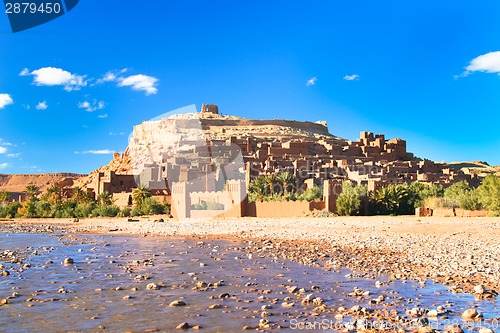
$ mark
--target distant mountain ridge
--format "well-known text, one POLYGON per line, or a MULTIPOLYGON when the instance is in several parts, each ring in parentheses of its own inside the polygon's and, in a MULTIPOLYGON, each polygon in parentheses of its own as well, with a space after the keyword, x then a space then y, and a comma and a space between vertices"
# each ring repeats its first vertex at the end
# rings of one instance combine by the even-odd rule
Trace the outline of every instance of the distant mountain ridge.
POLYGON ((0 174, 0 191, 15 193, 19 193, 24 191, 27 185, 34 185, 39 187, 43 191, 53 185, 65 180, 69 180, 72 182, 76 179, 87 176, 83 174, 69 173, 60 172, 62 173, 53 173, 31 174, 0 174))

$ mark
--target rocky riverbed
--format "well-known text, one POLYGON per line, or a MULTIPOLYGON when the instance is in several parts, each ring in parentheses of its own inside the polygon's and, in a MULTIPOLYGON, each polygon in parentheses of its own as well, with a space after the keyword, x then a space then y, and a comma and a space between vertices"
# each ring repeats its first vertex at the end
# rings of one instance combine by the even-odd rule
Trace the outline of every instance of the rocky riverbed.
MULTIPOLYGON (((35 238, 43 234, 60 235, 60 241, 76 241, 64 238, 69 234, 94 233, 149 236, 132 239, 154 242, 171 242, 170 237, 189 237, 193 254, 189 259, 178 259, 177 266, 187 261, 204 271, 214 268, 213 262, 232 269, 236 262, 229 264, 219 252, 226 253, 230 248, 235 261, 253 264, 239 269, 246 274, 220 274, 220 269, 213 270, 211 279, 200 279, 195 270, 168 277, 171 282, 186 274, 194 280, 170 284, 185 285, 181 290, 192 290, 201 293, 212 290, 222 293, 208 295, 213 304, 198 303, 201 296, 192 298, 200 310, 204 305, 209 310, 227 309, 224 303, 233 298, 239 299, 245 294, 255 294, 259 305, 248 318, 238 317, 233 319, 235 326, 213 330, 212 315, 202 320, 193 320, 188 316, 175 327, 189 329, 203 328, 207 331, 226 331, 277 328, 285 329, 332 328, 339 330, 379 329, 431 331, 435 329, 450 332, 495 330, 496 321, 499 317, 497 296, 499 274, 498 219, 420 219, 405 217, 371 218, 190 220, 155 222, 153 218, 128 223, 126 219, 98 219, 75 222, 65 220, 33 221, 4 221, 0 227, 5 232, 31 232, 35 238), (243 286, 241 278, 232 279, 247 275, 258 277, 261 282, 249 281, 244 284, 246 290, 226 286, 243 286), (224 239, 237 245, 233 247, 205 245, 223 241, 214 239, 224 239), (200 254, 207 249, 209 257, 200 254), (339 289, 335 286, 349 287, 339 289)), ((169 282, 150 280, 155 273, 137 273, 137 267, 154 267, 157 259, 138 256, 129 264, 120 263, 124 273, 136 281, 144 281, 145 285, 135 290, 166 290, 169 282)), ((4 263, 1 271, 9 271, 9 276, 0 278, 12 282, 12 277, 30 270, 34 262, 25 260, 26 248, 5 248, 2 238, 0 249, 5 255, 0 259, 12 265, 9 269, 4 263), (8 256, 19 253, 17 263, 12 263, 8 256)), ((189 305, 180 294, 161 303, 169 308, 188 309, 189 305)), ((0 295, 5 302, 4 307, 19 296, 14 290, 11 295, 0 295)), ((117 273, 102 273, 102 266, 93 272, 113 281, 106 274, 116 277, 117 273)), ((231 312, 244 313, 248 306, 229 307, 231 312)), ((65 258, 55 258, 65 266, 81 269, 73 263, 65 263, 65 258)), ((50 258, 43 266, 51 267, 56 260, 50 258)), ((128 293, 122 296, 122 300, 133 299, 134 295, 128 293)), ((102 255, 109 256, 109 248, 103 248, 102 255)), ((165 327, 159 326, 158 331, 171 331, 165 327)), ((72 293, 63 288, 61 294, 72 293)), ((126 290, 130 287, 114 286, 126 290)), ((144 301, 153 295, 143 296, 144 301)), ((110 237, 94 235, 90 237, 110 237)))

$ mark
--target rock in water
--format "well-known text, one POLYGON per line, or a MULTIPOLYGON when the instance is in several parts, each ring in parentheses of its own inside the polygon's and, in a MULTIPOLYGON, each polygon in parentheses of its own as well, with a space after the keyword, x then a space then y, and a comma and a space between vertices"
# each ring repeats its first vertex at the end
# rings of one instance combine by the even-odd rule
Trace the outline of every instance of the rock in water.
POLYGON ((430 317, 434 318, 438 316, 438 311, 434 309, 432 310, 430 310, 427 314, 428 317, 430 317))
POLYGON ((151 290, 158 290, 159 288, 157 284, 155 283, 149 283, 146 287, 146 289, 151 290))
POLYGON ((466 320, 480 318, 482 317, 482 314, 475 309, 468 309, 462 313, 462 318, 466 320))
POLYGON ((175 307, 184 306, 187 304, 183 301, 179 300, 174 300, 176 301, 172 301, 169 305, 171 307, 175 307))
POLYGON ((176 329, 189 329, 190 327, 189 323, 185 322, 182 323, 178 325, 177 325, 176 329))
POLYGON ((494 333, 492 329, 483 327, 481 327, 478 332, 479 333, 494 333))
POLYGON ((456 324, 450 324, 452 325, 447 325, 445 328, 446 332, 451 333, 464 333, 464 332, 460 325, 456 324))

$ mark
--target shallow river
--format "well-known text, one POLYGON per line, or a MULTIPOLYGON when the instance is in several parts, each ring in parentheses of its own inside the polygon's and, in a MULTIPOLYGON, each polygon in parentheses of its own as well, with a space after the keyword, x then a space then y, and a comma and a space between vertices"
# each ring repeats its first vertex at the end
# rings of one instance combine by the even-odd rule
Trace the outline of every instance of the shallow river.
POLYGON ((259 325, 264 310, 270 315, 264 317, 272 327, 281 326, 281 331, 295 331, 337 329, 342 325, 348 327, 352 317, 335 318, 334 314, 315 311, 313 305, 302 305, 300 301, 307 293, 322 297, 328 309, 335 309, 341 306, 348 308, 357 305, 374 309, 396 309, 401 316, 405 316, 405 309, 420 307, 434 309, 441 304, 449 310, 447 317, 430 323, 440 331, 452 321, 459 323, 466 332, 477 332, 479 325, 490 326, 498 333, 496 318, 500 318, 500 301, 476 301, 472 295, 452 294, 446 287, 429 282, 423 287, 415 282, 387 281, 387 277, 380 277, 382 285, 377 287, 374 280, 347 278, 348 270, 334 272, 281 260, 250 255, 239 249, 244 244, 228 241, 203 241, 165 238, 89 235, 62 236, 31 234, 0 234, 0 252, 6 250, 15 251, 29 267, 6 261, 0 262, 10 272, 10 276, 0 276, 0 299, 8 298, 7 304, 0 305, 0 332, 175 332, 177 325, 186 322, 203 332, 240 332, 245 327, 253 329, 259 325), (482 324, 461 322, 460 313, 473 306, 485 315, 482 324), (291 294, 286 287, 291 285, 306 289, 305 294, 291 294), (358 297, 347 296, 356 287, 371 294, 358 297), (369 304, 370 300, 381 295, 385 296, 385 301, 378 304, 369 304), (182 300, 186 306, 168 306, 174 300, 182 300), (73 258, 74 264, 64 264, 65 258, 73 258), (146 285, 155 283, 158 289, 149 290, 146 285), (284 302, 295 303, 293 307, 282 307, 284 302), (270 309, 261 309, 268 304, 270 309))

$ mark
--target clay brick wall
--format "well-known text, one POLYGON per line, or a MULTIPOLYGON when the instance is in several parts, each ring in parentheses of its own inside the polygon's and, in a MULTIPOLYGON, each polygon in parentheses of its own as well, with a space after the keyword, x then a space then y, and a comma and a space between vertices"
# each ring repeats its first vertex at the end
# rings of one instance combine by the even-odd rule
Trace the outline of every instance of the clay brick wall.
POLYGON ((249 214, 244 216, 252 216, 262 218, 294 217, 300 216, 304 216, 305 214, 313 209, 323 210, 325 205, 324 202, 293 201, 275 201, 273 202, 259 202, 249 203, 246 210, 249 214))

